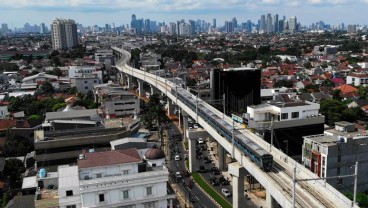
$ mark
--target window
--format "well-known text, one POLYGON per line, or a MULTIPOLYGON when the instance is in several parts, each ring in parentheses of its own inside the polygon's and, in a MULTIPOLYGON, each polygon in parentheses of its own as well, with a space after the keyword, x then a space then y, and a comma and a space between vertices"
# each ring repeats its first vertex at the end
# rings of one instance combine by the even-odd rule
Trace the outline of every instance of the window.
POLYGON ((337 162, 341 162, 341 156, 338 156, 337 158, 337 162))
POLYGON ((102 176, 102 174, 96 174, 96 178, 101 178, 102 176))
POLYGON ((97 83, 96 79, 95 81, 94 79, 94 83, 97 83))
POLYGON ((340 175, 340 167, 337 168, 337 173, 335 174, 340 175))
POLYGON ((282 113, 281 115, 281 119, 284 119, 282 120, 287 119, 288 119, 288 113, 282 113))
POLYGON ((129 174, 129 170, 123 170, 123 175, 125 175, 129 174))
POLYGON ((292 112, 292 118, 299 118, 299 112, 292 112))
POLYGON ((146 191, 147 195, 152 195, 152 187, 146 187, 146 191))
POLYGON ((84 81, 85 84, 89 82, 88 81, 84 81))
POLYGON ((67 205, 66 208, 76 208, 76 205, 67 205))
POLYGON ((152 208, 156 207, 156 203, 154 202, 149 202, 144 204, 144 208, 152 208))
POLYGON ((86 86, 85 89, 88 89, 88 86, 86 86))
POLYGON ((130 191, 127 190, 123 191, 123 199, 129 199, 129 192, 130 191))
POLYGON ((73 191, 71 190, 67 190, 66 192, 66 196, 73 196, 73 191))
POLYGON ((99 194, 99 202, 104 202, 105 200, 104 194, 99 194))

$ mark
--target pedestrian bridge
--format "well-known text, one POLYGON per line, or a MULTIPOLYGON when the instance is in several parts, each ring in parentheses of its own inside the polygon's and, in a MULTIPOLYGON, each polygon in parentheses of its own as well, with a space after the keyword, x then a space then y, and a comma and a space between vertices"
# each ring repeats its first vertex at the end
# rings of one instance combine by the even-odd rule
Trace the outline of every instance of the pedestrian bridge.
MULTIPOLYGON (((242 207, 242 201, 244 197, 243 184, 244 168, 266 189, 266 199, 268 207, 275 207, 275 201, 283 207, 293 207, 293 171, 296 167, 296 179, 316 178, 317 176, 279 150, 271 147, 271 145, 247 129, 238 130, 243 134, 258 145, 272 154, 274 159, 274 166, 272 172, 264 172, 254 163, 239 149, 222 136, 200 116, 194 111, 178 99, 175 94, 171 93, 171 88, 180 88, 176 84, 164 78, 132 67, 128 65, 131 56, 129 52, 117 47, 112 47, 116 60, 116 67, 120 72, 122 76, 127 76, 131 83, 133 78, 137 79, 140 86, 145 82, 152 86, 167 96, 171 101, 177 105, 187 114, 194 119, 198 119, 197 121, 226 151, 230 153, 237 162, 229 164, 229 170, 233 176, 233 207, 242 207)), ((295 188, 295 207, 309 207, 313 208, 318 207, 340 208, 355 207, 359 206, 353 205, 352 201, 347 198, 333 187, 321 180, 297 182, 295 188)), ((197 99, 204 106, 231 125, 233 124, 232 119, 200 99, 192 95, 193 99, 197 99)), ((235 128, 242 128, 239 123, 235 128)))

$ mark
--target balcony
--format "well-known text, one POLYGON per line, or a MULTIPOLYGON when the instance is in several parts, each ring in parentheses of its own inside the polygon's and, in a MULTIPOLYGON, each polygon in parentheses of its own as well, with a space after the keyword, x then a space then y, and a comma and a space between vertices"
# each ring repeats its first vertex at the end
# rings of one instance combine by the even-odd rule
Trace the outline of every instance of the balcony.
MULTIPOLYGON (((316 115, 316 116, 305 118, 286 120, 280 120, 282 121, 275 120, 273 126, 274 129, 284 128, 291 127, 307 125, 311 125, 315 124, 324 123, 325 121, 325 117, 321 115, 316 115)), ((254 121, 253 118, 251 118, 247 120, 248 122, 248 126, 249 128, 260 129, 260 130, 265 129, 270 129, 271 127, 271 120, 258 121, 254 121)))

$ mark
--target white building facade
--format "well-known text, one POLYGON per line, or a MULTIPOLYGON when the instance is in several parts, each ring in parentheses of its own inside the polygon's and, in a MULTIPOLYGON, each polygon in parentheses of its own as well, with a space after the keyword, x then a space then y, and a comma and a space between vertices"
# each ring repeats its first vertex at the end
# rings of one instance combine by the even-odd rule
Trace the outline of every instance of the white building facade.
POLYGON ((168 170, 165 166, 158 164, 154 166, 143 162, 136 149, 132 149, 120 150, 104 152, 88 153, 80 157, 77 168, 78 168, 78 182, 79 190, 72 189, 76 186, 70 183, 70 187, 63 187, 64 194, 59 198, 60 208, 66 208, 71 205, 76 205, 73 207, 116 207, 139 208, 154 208, 159 207, 161 208, 172 207, 172 201, 175 197, 175 193, 168 193, 168 182, 169 174, 168 170), (68 206, 66 202, 68 198, 66 195, 66 190, 72 190, 74 194, 79 192, 79 199, 75 199, 74 202, 68 201, 68 206))
POLYGON ((353 74, 349 74, 346 79, 346 84, 348 84, 356 86, 364 85, 368 84, 368 74, 364 73, 351 73, 353 74))

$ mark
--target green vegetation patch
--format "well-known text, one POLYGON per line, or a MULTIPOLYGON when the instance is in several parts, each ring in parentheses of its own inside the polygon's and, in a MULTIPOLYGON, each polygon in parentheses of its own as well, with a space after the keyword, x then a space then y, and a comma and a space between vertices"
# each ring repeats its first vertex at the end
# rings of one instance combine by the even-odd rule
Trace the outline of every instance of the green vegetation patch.
POLYGON ((232 205, 218 193, 201 177, 199 173, 192 173, 192 176, 196 183, 207 193, 223 208, 232 208, 232 205))

